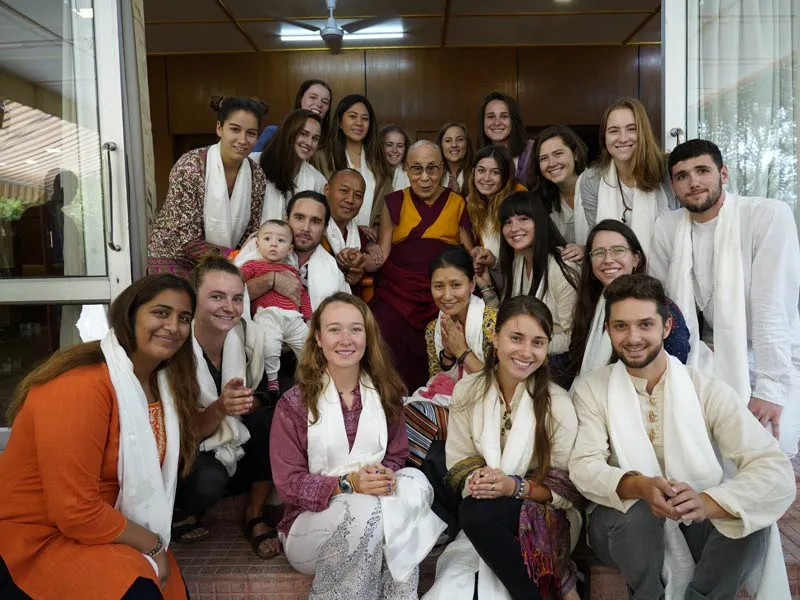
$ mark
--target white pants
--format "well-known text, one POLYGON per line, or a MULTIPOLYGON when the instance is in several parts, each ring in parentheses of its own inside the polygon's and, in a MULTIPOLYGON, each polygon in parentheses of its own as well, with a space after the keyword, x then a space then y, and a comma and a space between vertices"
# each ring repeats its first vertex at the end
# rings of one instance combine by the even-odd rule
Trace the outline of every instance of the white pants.
POLYGON ((377 497, 363 494, 339 494, 332 498, 327 509, 320 512, 305 512, 298 516, 286 537, 282 541, 287 560, 297 571, 315 577, 308 600, 340 599, 345 600, 418 600, 418 566, 405 583, 394 581, 385 562, 383 548, 384 529, 381 503, 377 497))
POLYGON ((273 380, 277 379, 280 363, 281 346, 284 342, 299 356, 305 343, 308 332, 308 328, 300 312, 276 307, 259 308, 252 320, 264 331, 264 356, 265 370, 268 380, 273 380))

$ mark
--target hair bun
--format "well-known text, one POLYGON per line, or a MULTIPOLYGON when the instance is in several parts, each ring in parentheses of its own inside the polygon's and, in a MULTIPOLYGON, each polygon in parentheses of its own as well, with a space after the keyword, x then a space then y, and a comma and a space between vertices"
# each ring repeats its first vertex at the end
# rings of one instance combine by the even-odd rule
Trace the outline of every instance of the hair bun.
POLYGON ((215 95, 210 97, 210 100, 209 104, 210 108, 216 112, 219 112, 225 99, 225 97, 221 95, 215 95))

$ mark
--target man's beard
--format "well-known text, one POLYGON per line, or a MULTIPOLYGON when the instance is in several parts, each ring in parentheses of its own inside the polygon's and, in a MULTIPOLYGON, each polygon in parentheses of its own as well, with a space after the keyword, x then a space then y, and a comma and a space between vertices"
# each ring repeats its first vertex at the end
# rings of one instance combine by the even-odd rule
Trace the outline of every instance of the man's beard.
POLYGON ((721 197, 722 191, 722 185, 721 176, 720 176, 716 190, 709 190, 707 199, 702 205, 693 205, 684 203, 684 207, 690 212, 695 213, 704 213, 713 207, 721 197))
POLYGON ((651 352, 645 355, 644 358, 635 361, 626 359, 624 353, 616 352, 619 359, 626 367, 633 369, 641 369, 646 367, 654 361, 658 356, 663 348, 663 341, 651 352))

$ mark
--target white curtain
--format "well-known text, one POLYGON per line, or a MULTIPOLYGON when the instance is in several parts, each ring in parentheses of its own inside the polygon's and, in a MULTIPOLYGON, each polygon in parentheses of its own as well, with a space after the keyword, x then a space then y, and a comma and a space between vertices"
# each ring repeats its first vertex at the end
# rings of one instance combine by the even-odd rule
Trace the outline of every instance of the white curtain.
POLYGON ((728 188, 740 194, 775 198, 796 206, 798 195, 798 133, 797 126, 800 77, 798 41, 799 0, 689 0, 688 5, 688 65, 689 135, 710 139, 719 145, 731 178, 728 188))

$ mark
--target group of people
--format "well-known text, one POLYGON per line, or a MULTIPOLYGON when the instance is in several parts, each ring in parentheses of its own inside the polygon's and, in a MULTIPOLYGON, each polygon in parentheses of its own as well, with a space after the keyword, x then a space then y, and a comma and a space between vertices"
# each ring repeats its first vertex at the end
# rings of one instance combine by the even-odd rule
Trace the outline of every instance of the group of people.
POLYGON ((219 144, 188 152, 177 162, 149 243, 148 275, 128 288, 111 304, 107 336, 60 351, 22 380, 11 404, 12 433, 0 465, 0 598, 183 598, 188 596, 169 543, 195 543, 210 536, 202 515, 226 494, 246 493, 243 530, 255 553, 266 560, 282 551, 294 569, 314 576, 310 598, 417 599, 419 564, 437 543, 449 542, 437 561, 436 582, 424 598, 579 598, 577 568, 570 557, 583 528, 597 558, 623 572, 632 599, 732 599, 745 584, 759 599, 790 600, 777 523, 797 494, 791 463, 800 433, 800 249, 791 211, 778 200, 740 197, 723 189, 728 176, 718 147, 706 140, 685 141, 666 157, 657 147, 645 110, 636 99, 624 98, 609 107, 601 122, 601 157, 589 167, 586 146, 568 126, 551 126, 529 141, 515 100, 493 92, 482 103, 478 147, 473 149, 466 125, 447 122, 434 141, 415 141, 396 125, 379 128, 367 97, 347 95, 331 113, 332 91, 324 81, 310 80, 298 92, 295 112, 260 133, 265 106, 243 98, 214 99, 219 144), (277 375, 296 353, 292 385, 282 391, 277 375), (276 491, 283 510, 267 505, 276 491))

